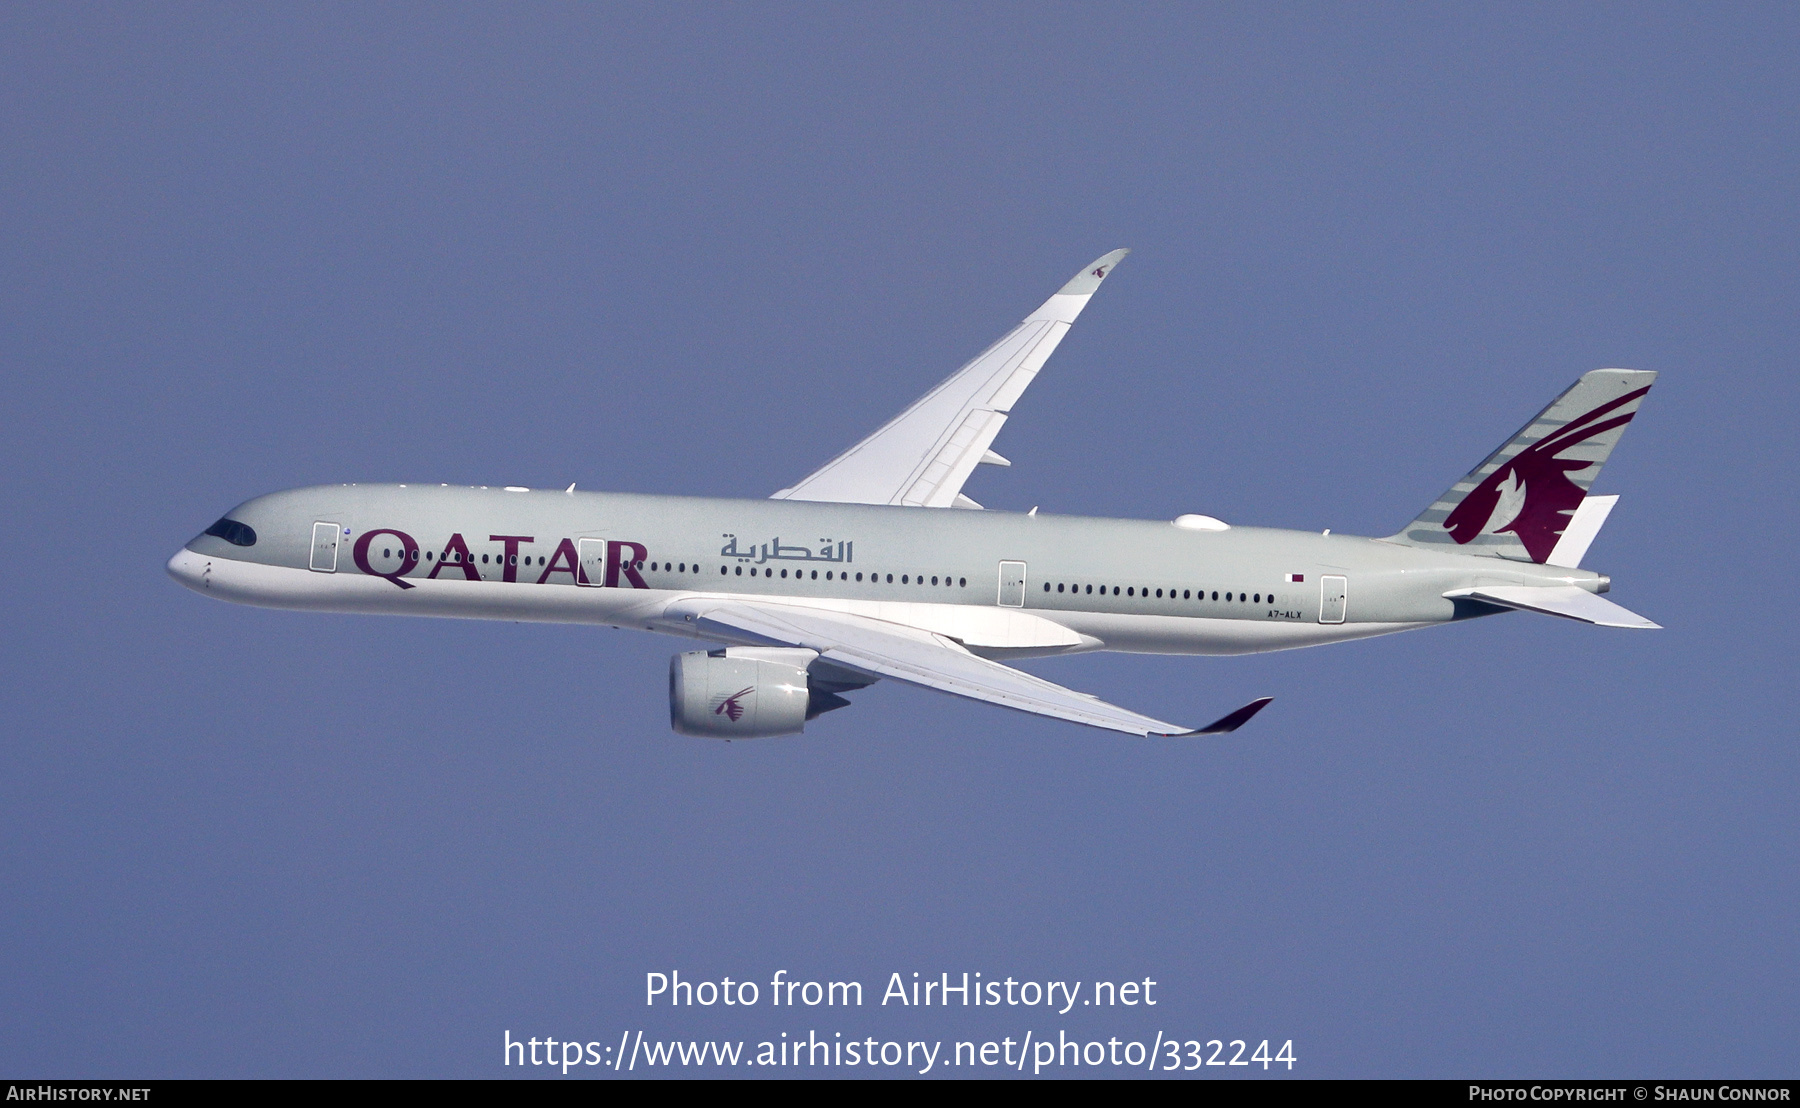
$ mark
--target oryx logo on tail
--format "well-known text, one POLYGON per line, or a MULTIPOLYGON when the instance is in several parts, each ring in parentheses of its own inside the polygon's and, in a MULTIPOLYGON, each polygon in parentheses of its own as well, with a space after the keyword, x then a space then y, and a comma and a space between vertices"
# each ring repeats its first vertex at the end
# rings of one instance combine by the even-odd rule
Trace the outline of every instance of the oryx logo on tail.
POLYGON ((1558 543, 1655 379, 1653 372, 1603 368, 1586 374, 1533 418, 1503 446, 1443 494, 1391 541, 1430 548, 1450 547, 1461 553, 1543 563, 1553 555, 1558 543))
POLYGON ((1536 563, 1548 559, 1571 515, 1587 494, 1568 475, 1600 464, 1590 459, 1558 457, 1563 451, 1631 422, 1636 410, 1605 418, 1648 392, 1648 385, 1586 413, 1522 451, 1483 480, 1445 518, 1444 525, 1458 544, 1466 544, 1482 533, 1514 533, 1536 563))

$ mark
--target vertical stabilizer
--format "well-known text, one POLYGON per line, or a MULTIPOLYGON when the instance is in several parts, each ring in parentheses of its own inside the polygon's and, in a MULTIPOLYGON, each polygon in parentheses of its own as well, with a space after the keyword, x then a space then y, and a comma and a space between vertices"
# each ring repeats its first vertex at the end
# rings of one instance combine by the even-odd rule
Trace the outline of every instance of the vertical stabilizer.
MULTIPOLYGON (((1593 483, 1657 376, 1654 372, 1608 369, 1586 373, 1484 462, 1459 481, 1391 541, 1449 552, 1549 563, 1593 483)), ((1592 521, 1595 533, 1604 515, 1592 521)))

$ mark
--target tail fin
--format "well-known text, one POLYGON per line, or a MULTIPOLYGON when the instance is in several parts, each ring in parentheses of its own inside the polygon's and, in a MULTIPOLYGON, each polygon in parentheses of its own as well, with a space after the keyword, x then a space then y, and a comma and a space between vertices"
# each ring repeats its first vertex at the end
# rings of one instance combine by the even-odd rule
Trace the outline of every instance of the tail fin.
POLYGON ((1655 372, 1607 369, 1586 373, 1478 467, 1462 478, 1391 541, 1450 552, 1543 563, 1550 560, 1565 530, 1654 381, 1655 372))

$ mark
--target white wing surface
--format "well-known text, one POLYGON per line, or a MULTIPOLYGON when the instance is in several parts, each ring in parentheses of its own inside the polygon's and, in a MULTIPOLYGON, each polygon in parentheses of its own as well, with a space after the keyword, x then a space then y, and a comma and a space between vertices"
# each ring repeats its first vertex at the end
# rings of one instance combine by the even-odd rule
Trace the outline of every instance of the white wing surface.
POLYGON ((989 449, 1014 404, 1035 377, 1106 276, 1129 251, 1121 248, 1093 261, 1011 331, 884 426, 790 488, 774 493, 773 499, 935 507, 980 507, 960 491, 979 463, 1010 464, 989 449))
POLYGON ((788 605, 742 602, 678 601, 664 615, 682 621, 703 636, 744 645, 772 645, 808 648, 836 665, 930 689, 1038 715, 1138 735, 1188 735, 1233 730, 1267 701, 1242 709, 1209 728, 1193 730, 1144 716, 976 655, 943 635, 867 617, 788 605))
POLYGON ((1640 629, 1661 629, 1659 625, 1608 600, 1575 586, 1504 586, 1492 585, 1452 590, 1443 594, 1447 598, 1470 598, 1514 609, 1562 617, 1601 626, 1640 629))

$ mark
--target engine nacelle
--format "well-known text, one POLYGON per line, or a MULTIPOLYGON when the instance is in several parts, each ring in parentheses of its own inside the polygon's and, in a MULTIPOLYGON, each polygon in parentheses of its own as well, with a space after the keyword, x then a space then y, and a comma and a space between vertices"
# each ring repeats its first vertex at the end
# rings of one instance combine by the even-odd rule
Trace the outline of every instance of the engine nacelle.
POLYGON ((687 735, 724 738, 766 737, 801 733, 806 720, 817 711, 809 711, 813 696, 806 667, 817 655, 812 650, 732 647, 722 651, 685 653, 672 656, 670 675, 670 708, 672 729, 687 735))

